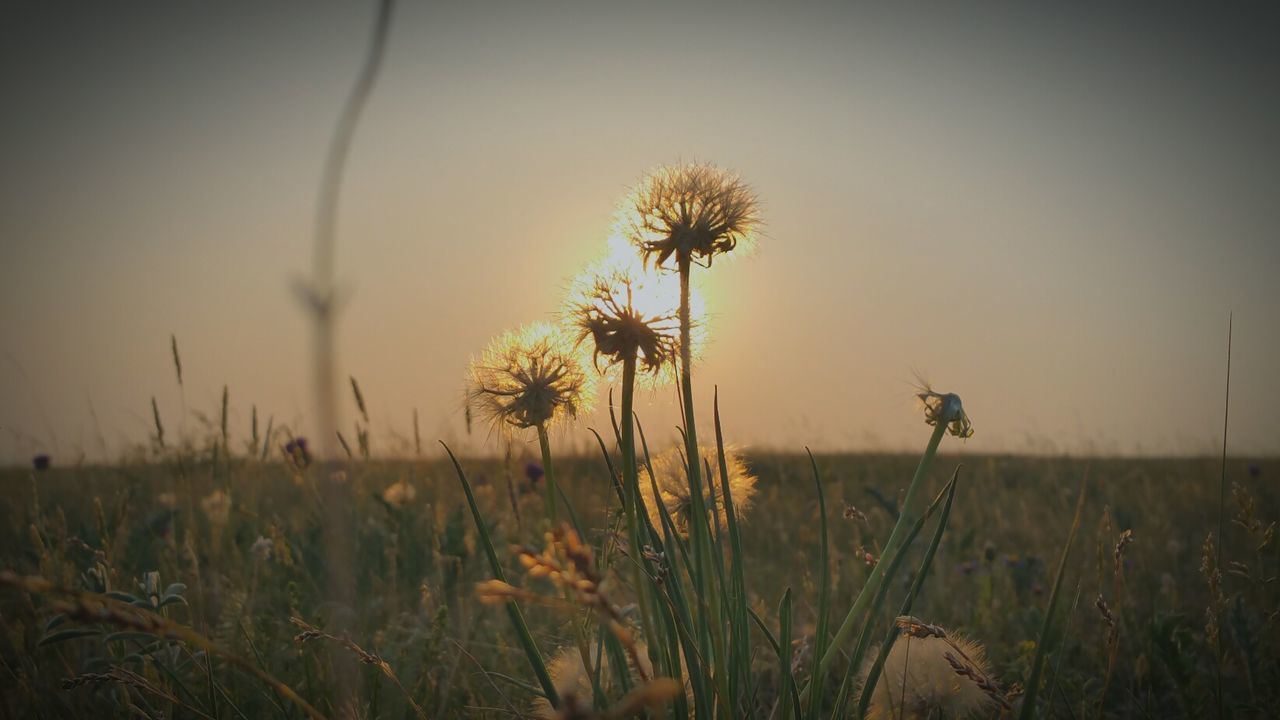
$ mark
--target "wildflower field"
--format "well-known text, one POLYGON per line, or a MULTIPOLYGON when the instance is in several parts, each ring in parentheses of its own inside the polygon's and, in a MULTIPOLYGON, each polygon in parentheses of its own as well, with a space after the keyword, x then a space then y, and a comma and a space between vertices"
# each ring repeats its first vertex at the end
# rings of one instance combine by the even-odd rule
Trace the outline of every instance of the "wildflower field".
MULTIPOLYGON (((277 458, 195 455, 163 462, 4 473, 2 565, 17 576, 41 576, 67 592, 28 591, 9 573, 0 600, 6 717, 304 717, 304 709, 256 675, 259 671, 290 688, 320 714, 338 717, 338 673, 347 673, 357 717, 515 717, 537 711, 541 690, 502 605, 477 603, 476 587, 494 577, 453 467, 447 460, 340 463, 345 513, 352 536, 352 604, 328 601, 325 508, 313 474, 299 474, 277 458), (123 614, 136 607, 163 617, 164 627, 141 629, 93 615, 115 607, 123 614)), ((1058 631, 1049 655, 1039 715, 1057 717, 1198 717, 1215 715, 1216 646, 1206 632, 1211 610, 1219 610, 1225 707, 1236 717, 1266 717, 1277 708, 1276 545, 1269 540, 1278 499, 1275 462, 1232 462, 1222 573, 1203 543, 1216 528, 1217 461, 965 457, 947 526, 910 614, 984 646, 982 670, 1018 710, 1010 690, 1026 683, 1083 476, 1090 478, 1081 523, 1063 581, 1058 631)), ((728 715, 767 717, 787 713, 778 656, 769 638, 789 636, 794 682, 807 683, 813 674, 823 541, 819 497, 807 456, 745 456, 756 491, 739 527, 748 607, 764 625, 749 629, 748 686, 728 715), (790 629, 779 627, 779 603, 790 596, 790 629)), ((583 637, 595 647, 597 620, 526 574, 511 546, 545 549, 546 509, 530 460, 460 459, 507 579, 544 599, 522 604, 529 630, 563 694, 571 688, 591 707, 590 684, 576 649, 583 637)), ((815 459, 826 503, 829 608, 852 604, 894 522, 893 505, 918 459, 898 456, 820 456, 815 459)), ((616 557, 604 592, 628 626, 638 618, 626 560, 611 546, 617 506, 602 457, 556 459, 561 484, 596 558, 616 557)), ((917 641, 907 684, 895 655, 887 665, 890 688, 947 710, 964 701, 978 704, 980 716, 995 716, 999 708, 962 695, 941 650, 917 641)), ((887 603, 871 620, 879 647, 925 551, 916 546, 891 584, 887 603)), ((830 716, 853 644, 841 651, 823 680, 830 689, 817 716, 830 716)), ((941 491, 958 461, 943 454, 926 480, 925 495, 941 491)), ((608 669, 601 680, 607 708, 626 694, 608 669)))
MULTIPOLYGON (((460 458, 446 445, 424 447, 415 421, 412 459, 375 456, 369 409, 357 380, 350 378, 354 434, 338 431, 333 365, 320 361, 321 443, 252 417, 250 438, 231 437, 227 393, 205 436, 169 435, 156 402, 149 445, 118 465, 62 468, 39 456, 31 473, 8 471, 1 604, 6 712, 16 717, 539 717, 856 718, 1271 716, 1280 708, 1277 619, 1274 462, 1223 458, 1166 460, 953 456, 947 451, 977 432, 959 396, 919 384, 922 456, 754 455, 731 443, 735 419, 721 416, 720 394, 695 391, 694 359, 706 336, 692 278, 755 239, 760 221, 756 196, 738 176, 706 163, 659 167, 623 201, 605 260, 588 267, 568 290, 556 321, 526 325, 500 335, 474 357, 465 380, 467 422, 486 421, 491 454, 460 458), (558 454, 556 427, 572 425, 598 396, 611 419, 592 456, 558 454), (633 407, 637 386, 679 387, 680 427, 647 434, 633 407)), ((181 354, 172 338, 174 378, 183 384, 181 354)))

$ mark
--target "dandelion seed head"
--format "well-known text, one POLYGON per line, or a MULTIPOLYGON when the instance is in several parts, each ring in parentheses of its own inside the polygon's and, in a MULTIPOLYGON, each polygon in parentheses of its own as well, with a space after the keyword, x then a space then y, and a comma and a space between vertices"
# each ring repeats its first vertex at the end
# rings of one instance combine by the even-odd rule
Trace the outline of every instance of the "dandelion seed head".
POLYGON ((265 562, 271 558, 274 547, 274 543, 271 539, 264 536, 260 536, 253 544, 250 549, 252 555, 260 561, 265 562))
POLYGON ((555 327, 546 323, 536 323, 500 336, 493 341, 480 358, 472 362, 469 373, 469 399, 479 412, 501 427, 527 428, 550 425, 556 421, 574 417, 586 407, 595 385, 583 370, 583 363, 567 337, 555 327))
MULTIPOLYGON (((677 531, 683 534, 688 534, 692 508, 692 499, 685 462, 680 447, 674 447, 652 458, 653 477, 658 489, 659 499, 668 512, 677 531)), ((728 445, 725 449, 725 458, 736 521, 742 522, 751 505, 755 490, 756 477, 750 473, 736 448, 728 445)), ((711 476, 704 479, 703 496, 708 512, 714 511, 721 530, 727 530, 727 520, 719 468, 718 452, 715 447, 699 446, 699 461, 712 468, 711 476), (711 506, 709 480, 715 482, 715 507, 711 506)), ((655 528, 662 528, 662 522, 653 500, 653 494, 648 468, 641 464, 640 473, 641 494, 651 521, 655 528)))
MULTIPOLYGON (((547 670, 556 689, 563 699, 572 698, 575 705, 591 708, 593 691, 589 672, 584 664, 580 650, 575 645, 558 649, 547 664, 547 670)), ((653 668, 648 656, 648 647, 646 643, 636 640, 636 655, 641 665, 639 674, 632 666, 632 682, 638 676, 653 677, 653 668)), ((622 690, 617 684, 617 680, 612 670, 602 667, 599 676, 601 688, 607 697, 617 696, 622 690)), ((532 716, 538 718, 561 718, 543 696, 539 697, 533 701, 532 716)), ((592 641, 588 647, 588 660, 594 665, 597 656, 606 657, 600 650, 598 641, 592 641)))
POLYGON ((402 479, 384 489, 383 500, 394 507, 403 507, 413 501, 416 496, 416 491, 415 487, 402 479))
POLYGON ((635 356, 642 371, 656 374, 671 367, 678 352, 680 295, 678 279, 646 270, 637 262, 629 262, 616 255, 590 267, 573 282, 566 300, 564 314, 576 333, 575 341, 580 345, 590 343, 595 368, 602 371, 635 356))
POLYGON ((906 718, 928 718, 940 713, 944 717, 966 717, 973 713, 984 712, 989 713, 997 701, 971 677, 958 673, 956 663, 969 668, 979 677, 989 680, 991 675, 982 644, 943 630, 943 636, 914 637, 909 632, 899 635, 890 651, 877 682, 867 716, 871 719, 906 718))
POLYGON ((973 436, 974 430, 958 395, 951 393, 937 393, 926 383, 922 382, 918 388, 917 398, 922 406, 926 425, 935 426, 940 422, 947 426, 947 431, 955 437, 966 439, 973 436))
POLYGON ((757 199, 752 189, 735 174, 706 163, 688 163, 661 167, 647 175, 623 205, 618 228, 640 252, 645 261, 662 268, 672 256, 679 262, 684 260, 711 263, 714 257, 753 244, 760 224, 757 199))
POLYGON ((229 494, 221 490, 216 490, 201 499, 201 507, 212 526, 225 526, 229 520, 232 502, 229 494))

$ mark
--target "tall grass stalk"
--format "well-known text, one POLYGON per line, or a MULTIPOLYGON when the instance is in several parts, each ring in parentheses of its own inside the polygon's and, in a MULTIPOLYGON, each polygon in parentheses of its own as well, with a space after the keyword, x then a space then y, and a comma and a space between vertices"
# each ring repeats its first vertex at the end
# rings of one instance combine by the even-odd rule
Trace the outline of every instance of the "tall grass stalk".
MULTIPOLYGON (((820 534, 819 561, 819 592, 814 647, 814 656, 819 659, 825 654, 829 631, 830 578, 829 537, 826 506, 821 477, 811 450, 805 447, 812 469, 819 508, 820 534)), ((809 699, 806 717, 810 720, 817 720, 822 704, 826 678, 816 676, 810 680, 815 684, 809 699)))
MULTIPOLYGON (((552 706, 558 708, 560 704, 560 698, 547 670, 545 662, 533 639, 519 606, 513 601, 507 601, 505 605, 510 620, 514 628, 527 659, 546 697, 552 706)), ((445 443, 441 442, 453 465, 464 492, 482 547, 489 562, 491 571, 495 580, 506 582, 505 574, 496 553, 486 525, 478 507, 470 484, 460 464, 451 450, 445 443)))
MULTIPOLYGON (((316 212, 312 276, 300 291, 313 320, 313 367, 320 454, 323 461, 315 466, 323 482, 326 511, 326 542, 329 560, 329 591, 335 601, 350 607, 354 594, 347 504, 342 500, 347 488, 328 480, 332 473, 333 441, 338 428, 336 346, 337 304, 334 271, 338 203, 345 166, 357 125, 372 92, 384 59, 394 0, 383 0, 379 4, 375 23, 362 68, 343 107, 325 158, 316 212)), ((339 705, 346 706, 354 694, 351 679, 356 675, 350 661, 344 660, 336 673, 339 705)))
MULTIPOLYGON (((1229 314, 1226 376, 1224 406, 1223 440, 1217 521, 1216 567, 1222 569, 1222 550, 1225 540, 1223 533, 1226 479, 1226 462, 1228 434, 1230 387, 1231 353, 1233 322, 1233 314, 1229 314)), ((1224 701, 1222 689, 1222 667, 1223 659, 1221 643, 1221 632, 1217 632, 1215 639, 1215 694, 1217 706, 1217 717, 1224 718, 1224 701)), ((1216 622, 1221 628, 1221 616, 1216 622)))
POLYGON ((789 720, 800 717, 800 703, 796 691, 796 686, 792 664, 792 644, 791 640, 792 624, 792 604, 791 589, 787 588, 784 592, 778 609, 779 633, 777 652, 779 663, 779 695, 777 699, 777 707, 781 709, 781 720, 789 720))
POLYGON ((1087 491, 1087 470, 1082 480, 1073 521, 1061 555, 1045 615, 1041 625, 1036 647, 1036 652, 1026 684, 1026 690, 1020 715, 1020 720, 1029 720, 1034 717, 1040 682, 1059 596, 1072 546, 1081 522, 1087 491))

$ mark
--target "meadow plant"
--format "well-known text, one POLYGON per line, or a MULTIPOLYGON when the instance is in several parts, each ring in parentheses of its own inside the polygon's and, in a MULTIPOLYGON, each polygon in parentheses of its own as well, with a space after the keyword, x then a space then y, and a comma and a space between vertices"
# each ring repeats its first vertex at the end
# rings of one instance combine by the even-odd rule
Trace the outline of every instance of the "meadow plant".
MULTIPOLYGON (((281 423, 260 434, 254 405, 248 442, 232 441, 230 393, 224 385, 217 420, 204 422, 211 453, 191 454, 181 424, 167 436, 154 398, 150 442, 163 467, 122 472, 115 496, 94 490, 92 508, 41 504, 41 492, 58 484, 62 469, 30 476, 5 539, 20 550, 5 560, 39 569, 42 578, 0 571, 0 586, 22 597, 3 601, 0 654, 21 708, 48 706, 47 716, 66 716, 106 699, 129 717, 443 716, 463 712, 556 718, 685 717, 703 718, 936 717, 1052 713, 1055 693, 1074 693, 1101 715, 1114 706, 1158 716, 1175 702, 1185 715, 1204 714, 1196 677, 1220 661, 1240 714, 1274 707, 1276 524, 1261 517, 1270 497, 1232 489, 1238 513, 1200 548, 1204 583, 1165 583, 1200 605, 1205 623, 1172 613, 1135 625, 1141 583, 1128 579, 1128 557, 1156 544, 1128 529, 1114 536, 1108 513, 1101 558, 1113 587, 1084 608, 1106 631, 1105 654, 1082 672, 1072 672, 1082 643, 1069 646, 1058 605, 1085 499, 1081 490, 1067 538, 1044 534, 1071 495, 1042 493, 1010 511, 986 502, 954 504, 970 527, 956 539, 950 529, 959 472, 928 504, 922 496, 944 435, 968 439, 974 428, 958 396, 923 387, 917 395, 931 436, 898 503, 862 458, 847 461, 828 483, 810 454, 816 504, 789 484, 795 465, 725 445, 718 391, 713 406, 715 442, 698 445, 691 374, 695 328, 690 273, 749 243, 759 228, 756 197, 740 179, 707 164, 664 167, 646 178, 626 202, 619 229, 633 255, 589 268, 571 288, 557 327, 539 323, 499 337, 468 367, 466 406, 498 427, 508 454, 470 479, 446 446, 460 486, 448 490, 373 458, 367 400, 355 378, 349 380, 358 415, 351 444, 335 429, 312 447, 281 423), (556 483, 548 430, 580 417, 600 379, 621 382, 621 413, 614 420, 615 453, 598 434, 610 484, 556 483), (634 409, 636 384, 678 382, 684 431, 676 446, 652 455, 634 409), (524 466, 529 485, 546 482, 546 522, 521 524, 509 435, 531 429, 537 431, 542 461, 524 466), (351 514, 352 577, 365 591, 351 602, 322 588, 333 567, 330 518, 351 514), (1039 548, 1062 547, 1047 603, 1039 601, 1049 568, 1009 540, 1020 532, 1039 548), (849 521, 828 532, 825 491, 833 487, 849 521), (183 477, 186 487, 159 492, 131 474, 183 477), (515 640, 482 623, 492 605, 505 609, 515 640), (803 559, 768 568, 770 556, 748 558, 743 546, 803 559), (58 677, 68 698, 52 693, 38 666, 65 669, 58 677), (936 554, 958 553, 952 575, 931 570, 936 554), (324 448, 336 438, 346 446, 348 463, 331 463, 324 448), (917 563, 912 544, 928 524, 933 536, 917 563), (1253 554, 1224 556, 1226 541, 1247 541, 1253 554), (853 483, 877 498, 879 508, 851 497, 853 483), (894 525, 882 545, 871 537, 886 516, 894 525), (1117 660, 1132 647, 1138 658, 1130 670, 1117 660), (521 653, 537 685, 519 678, 521 653), (988 650, 942 624, 988 640, 988 650), (1149 700, 1167 676, 1166 700, 1149 700), (248 682, 266 686, 245 703, 248 682), (465 657, 485 672, 459 670, 465 657), (538 642, 557 649, 546 662, 538 642), (493 479, 507 477, 505 499, 493 479), (273 448, 283 463, 263 463, 273 448)), ((983 487, 966 490, 985 500, 1009 485, 991 458, 983 487)), ((1143 511, 1161 498, 1132 484, 1123 491, 1143 511)), ((906 476, 911 462, 887 459, 883 475, 906 476)), ((411 448, 422 455, 416 409, 411 448)), ((170 338, 180 387, 183 368, 170 338)), ((586 461, 559 459, 571 471, 586 461)))
MULTIPOLYGON (((882 558, 890 558, 904 550, 904 537, 920 515, 914 499, 923 483, 944 434, 949 433, 961 439, 973 436, 973 428, 959 397, 952 393, 938 393, 926 385, 917 396, 922 405, 925 423, 934 429, 914 475, 902 500, 900 514, 882 551, 882 558)), ((870 610, 868 617, 874 617, 873 599, 886 579, 885 568, 892 566, 882 561, 875 564, 869 576, 835 635, 827 652, 819 661, 815 677, 823 677, 842 645, 849 640, 859 619, 870 610)))
POLYGON ((680 383, 683 409, 686 456, 689 461, 688 476, 694 502, 692 511, 698 519, 693 524, 695 563, 704 564, 708 539, 700 536, 706 510, 702 503, 702 472, 695 461, 699 448, 692 381, 692 326, 690 276, 694 264, 711 266, 716 256, 733 252, 739 245, 753 242, 760 224, 758 201, 750 187, 736 175, 706 163, 689 163, 658 168, 643 179, 624 206, 620 231, 632 242, 646 262, 660 269, 672 262, 680 280, 679 324, 680 328, 680 383))
MULTIPOLYGON (((652 458, 650 466, 641 469, 643 487, 656 487, 656 503, 663 505, 679 535, 688 536, 692 518, 692 500, 686 470, 687 465, 681 447, 673 447, 652 458)), ((737 448, 725 447, 725 461, 728 472, 726 480, 731 489, 736 522, 742 522, 755 494, 756 477, 749 471, 737 448)), ((711 515, 717 532, 727 532, 728 517, 723 493, 714 493, 710 483, 704 490, 703 502, 711 515)), ((703 445, 699 449, 699 461, 705 468, 718 466, 717 448, 703 445)), ((645 500, 645 508, 654 527, 661 527, 661 517, 651 493, 645 500)))
POLYGON ((961 635, 910 617, 898 617, 895 622, 901 630, 888 655, 871 696, 871 702, 865 717, 869 720, 888 720, 892 718, 923 720, 932 717, 962 718, 978 712, 988 716, 999 705, 1007 705, 1002 693, 992 680, 991 670, 982 645, 961 635))
POLYGON ((555 423, 574 417, 589 403, 594 386, 567 338, 560 329, 546 323, 536 323, 497 337, 479 358, 471 363, 468 380, 469 400, 501 430, 535 428, 539 441, 546 481, 546 501, 549 520, 556 522, 557 491, 551 458, 548 428, 555 423))

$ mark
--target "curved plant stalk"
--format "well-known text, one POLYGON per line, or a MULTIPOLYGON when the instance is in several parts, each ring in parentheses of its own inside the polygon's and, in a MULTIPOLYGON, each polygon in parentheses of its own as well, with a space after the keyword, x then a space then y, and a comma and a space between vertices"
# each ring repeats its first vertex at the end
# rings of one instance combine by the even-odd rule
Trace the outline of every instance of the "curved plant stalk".
POLYGON ((826 652, 822 655, 815 672, 815 678, 823 678, 841 648, 850 638, 857 622, 866 612, 884 580, 885 572, 884 558, 892 557, 904 543, 904 536, 915 521, 913 514, 913 500, 927 473, 943 436, 947 429, 947 423, 940 419, 935 425, 928 444, 905 495, 900 515, 881 554, 881 562, 876 564, 832 640, 826 652))
MULTIPOLYGON (((346 163, 358 123, 372 93, 385 56, 393 9, 393 0, 381 0, 365 58, 359 74, 342 109, 325 158, 317 203, 311 278, 298 284, 297 290, 312 319, 313 333, 312 363, 321 462, 314 465, 313 472, 323 479, 329 478, 335 470, 333 446, 338 432, 336 345, 339 304, 334 273, 337 217, 340 192, 346 163)), ((351 536, 345 489, 336 483, 323 482, 325 505, 325 541, 328 559, 329 591, 332 600, 350 606, 355 595, 352 554, 349 544, 351 536)), ((345 707, 354 696, 353 679, 356 675, 349 659, 341 658, 336 676, 338 704, 345 707)))
MULTIPOLYGON (((547 670, 545 662, 532 637, 519 606, 513 601, 504 603, 527 659, 546 697, 553 708, 559 708, 561 703, 558 693, 547 670)), ((461 466, 449 447, 442 440, 441 444, 451 460, 464 491, 483 548, 488 559, 495 579, 505 583, 505 574, 499 561, 483 518, 475 501, 471 486, 461 466)))
MULTIPOLYGON (((957 466, 950 482, 945 490, 947 497, 929 547, 897 616, 909 616, 913 603, 921 588, 947 525, 955 493, 956 483, 961 466, 957 466)), ((855 718, 864 718, 874 690, 886 660, 899 632, 899 627, 895 621, 891 626, 874 664, 864 681, 855 718)), ((861 652, 854 661, 861 664, 861 652)))
POLYGON ((887 565, 886 581, 880 585, 867 620, 863 627, 853 654, 849 662, 836 699, 836 715, 841 716, 848 694, 851 690, 854 676, 861 664, 870 640, 872 626, 884 603, 889 589, 889 583, 896 574, 906 558, 908 549, 923 528, 927 521, 945 500, 955 483, 959 468, 957 468, 950 482, 938 494, 911 527, 899 551, 891 557, 882 555, 878 565, 887 565))
POLYGON ((7 571, 0 571, 0 585, 17 589, 30 594, 56 597, 61 599, 58 604, 65 615, 76 620, 109 624, 129 630, 181 641, 210 655, 219 656, 254 676, 293 703, 314 720, 324 720, 325 716, 288 686, 251 662, 225 649, 192 628, 176 623, 155 612, 105 595, 60 586, 42 577, 23 576, 7 571))

